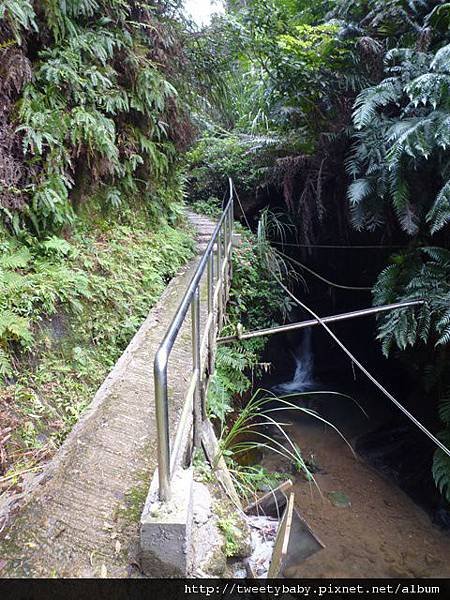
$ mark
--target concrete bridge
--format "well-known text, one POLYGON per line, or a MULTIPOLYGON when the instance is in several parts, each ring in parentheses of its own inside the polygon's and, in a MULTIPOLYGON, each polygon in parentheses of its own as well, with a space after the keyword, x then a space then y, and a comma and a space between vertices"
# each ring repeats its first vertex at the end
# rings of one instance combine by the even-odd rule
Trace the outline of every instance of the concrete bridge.
MULTIPOLYGON (((158 450, 153 361, 161 341, 169 327, 183 295, 193 278, 217 223, 211 220, 188 212, 188 219, 197 237, 197 255, 171 282, 93 399, 91 404, 43 473, 34 479, 27 500, 10 526, 3 532, 0 542, 0 557, 4 566, 0 573, 4 577, 120 577, 139 576, 142 556, 139 536, 141 512, 157 463, 158 450)), ((173 446, 181 419, 185 428, 184 439, 177 438, 180 454, 187 451, 192 420, 186 419, 186 395, 200 400, 204 395, 204 382, 198 365, 192 365, 192 321, 190 312, 184 320, 172 349, 168 369, 168 395, 167 418, 168 444, 173 446), (196 368, 197 385, 192 388, 191 381, 196 368)), ((228 219, 228 235, 222 226, 212 252, 212 259, 218 267, 213 283, 208 277, 209 270, 200 277, 197 291, 200 302, 199 322, 196 326, 204 330, 209 318, 210 331, 206 344, 213 343, 228 283, 224 281, 215 297, 214 316, 205 301, 212 286, 217 290, 219 268, 225 274, 232 245, 227 249, 232 220, 228 219)), ((150 572, 147 567, 147 575, 161 576, 161 571, 150 572)))

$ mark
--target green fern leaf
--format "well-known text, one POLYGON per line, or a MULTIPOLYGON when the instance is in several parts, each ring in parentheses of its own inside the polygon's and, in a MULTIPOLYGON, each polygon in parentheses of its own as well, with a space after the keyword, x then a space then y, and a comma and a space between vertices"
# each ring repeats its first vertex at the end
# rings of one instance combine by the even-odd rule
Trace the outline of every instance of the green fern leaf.
MULTIPOLYGON (((442 495, 450 502, 450 457, 441 450, 437 449, 434 455, 432 468, 432 472, 435 483, 442 495)), ((446 447, 450 449, 450 428, 441 433, 440 438, 446 447)))

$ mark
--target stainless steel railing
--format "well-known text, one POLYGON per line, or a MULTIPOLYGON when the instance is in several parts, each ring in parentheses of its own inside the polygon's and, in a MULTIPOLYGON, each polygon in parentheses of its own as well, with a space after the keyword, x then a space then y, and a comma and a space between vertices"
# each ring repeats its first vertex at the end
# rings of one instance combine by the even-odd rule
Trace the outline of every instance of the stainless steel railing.
POLYGON ((154 365, 155 399, 157 431, 158 455, 159 498, 162 502, 170 499, 171 477, 178 463, 183 446, 186 426, 192 416, 194 446, 198 447, 200 443, 201 427, 206 413, 205 396, 208 379, 212 372, 217 331, 222 325, 225 306, 229 293, 231 277, 231 262, 234 215, 233 204, 233 184, 229 178, 229 198, 175 315, 155 356, 154 365), (168 364, 170 355, 178 335, 187 317, 189 309, 191 310, 192 333, 192 372, 172 449, 170 445, 168 377, 168 364), (200 289, 205 271, 207 278, 207 312, 204 327, 201 321, 200 289))

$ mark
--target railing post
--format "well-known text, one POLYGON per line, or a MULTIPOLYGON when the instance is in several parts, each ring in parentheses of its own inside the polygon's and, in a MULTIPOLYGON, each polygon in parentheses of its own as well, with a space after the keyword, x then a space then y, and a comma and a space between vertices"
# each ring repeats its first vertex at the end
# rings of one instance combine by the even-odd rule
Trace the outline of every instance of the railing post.
POLYGON ((225 262, 224 285, 224 302, 227 302, 228 298, 229 290, 229 281, 228 277, 229 259, 229 253, 230 231, 229 210, 227 210, 224 221, 224 232, 225 248, 224 252, 225 256, 225 262))
POLYGON ((231 196, 230 213, 230 249, 229 260, 228 275, 230 283, 230 289, 231 287, 231 281, 233 277, 233 231, 234 227, 233 206, 233 196, 231 196))
POLYGON ((231 283, 233 271, 232 258, 233 242, 234 220, 234 204, 233 197, 231 194, 230 211, 230 240, 231 244, 230 247, 229 266, 229 270, 230 286, 231 288, 231 283))
POLYGON ((193 418, 194 440, 194 447, 199 447, 201 442, 201 430, 203 410, 202 404, 201 383, 201 359, 200 352, 201 348, 200 323, 200 297, 198 286, 194 294, 191 307, 192 315, 192 342, 193 364, 193 370, 195 374, 196 381, 193 398, 193 418))
POLYGON ((157 430, 158 475, 159 479, 159 500, 164 503, 170 499, 170 452, 168 406, 167 367, 167 356, 164 352, 162 355, 158 352, 155 358, 154 367, 155 395, 155 406, 157 430))
POLYGON ((219 230, 216 243, 217 245, 217 278, 220 279, 221 275, 222 254, 222 253, 221 230, 219 230))
POLYGON ((222 325, 223 301, 223 290, 224 286, 223 271, 223 255, 222 228, 219 230, 218 237, 219 260, 218 267, 218 275, 220 283, 220 287, 218 295, 218 304, 217 308, 218 324, 218 328, 220 329, 222 325))
MULTIPOLYGON (((208 259, 207 274, 208 298, 208 319, 211 318, 210 328, 208 334, 208 372, 210 376, 213 372, 214 368, 213 351, 213 347, 215 340, 215 320, 214 309, 215 311, 214 302, 214 265, 213 254, 211 253, 208 259)), ((204 419, 206 416, 204 413, 203 415, 204 419)))

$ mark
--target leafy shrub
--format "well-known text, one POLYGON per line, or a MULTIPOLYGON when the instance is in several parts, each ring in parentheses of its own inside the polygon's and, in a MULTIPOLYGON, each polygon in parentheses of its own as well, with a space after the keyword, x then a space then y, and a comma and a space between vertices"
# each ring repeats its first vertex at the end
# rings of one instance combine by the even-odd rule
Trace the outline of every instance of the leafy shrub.
MULTIPOLYGON (((28 0, 2 2, 0 34, 0 71, 8 83, 1 90, 6 109, 7 123, 3 124, 9 137, 0 161, 17 167, 4 172, 20 173, 18 177, 6 176, 0 180, 0 210, 5 223, 16 233, 27 227, 41 238, 73 223, 78 207, 96 192, 109 210, 116 209, 126 201, 132 204, 137 195, 154 204, 163 198, 155 192, 169 179, 177 164, 176 148, 181 137, 189 137, 189 125, 181 117, 183 109, 177 90, 168 78, 182 53, 176 40, 175 29, 164 16, 165 7, 144 2, 117 2, 109 0, 81 0, 77 2, 49 2, 40 10, 28 0)), ((159 204, 158 210, 166 210, 165 204, 159 204)))
POLYGON ((190 187, 189 196, 194 201, 207 201, 211 196, 221 199, 224 190, 228 189, 228 177, 231 177, 239 193, 246 194, 253 193, 256 188, 264 182, 267 171, 267 166, 264 159, 256 155, 252 148, 256 142, 250 137, 241 137, 237 133, 218 136, 204 136, 187 155, 187 160, 189 167, 189 175, 190 187))

